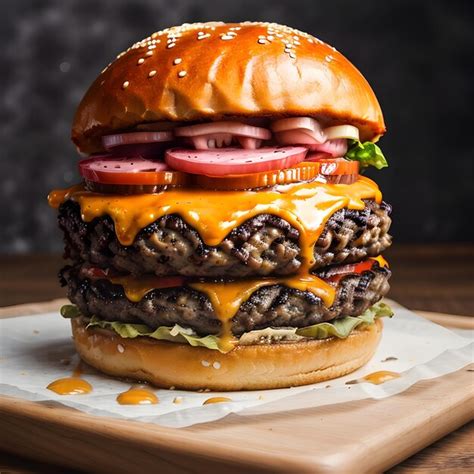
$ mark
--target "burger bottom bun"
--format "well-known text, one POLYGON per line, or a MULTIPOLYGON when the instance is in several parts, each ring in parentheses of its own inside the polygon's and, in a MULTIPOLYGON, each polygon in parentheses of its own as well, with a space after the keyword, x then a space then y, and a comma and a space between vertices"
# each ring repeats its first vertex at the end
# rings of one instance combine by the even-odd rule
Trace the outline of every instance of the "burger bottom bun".
POLYGON ((226 354, 210 349, 165 341, 159 341, 144 337, 125 339, 113 332, 101 329, 87 329, 82 318, 75 318, 71 322, 76 349, 85 362, 106 374, 150 383, 158 387, 167 388, 173 387, 189 390, 208 389, 216 391, 248 390, 281 388, 315 383, 343 376, 361 367, 373 356, 380 339, 383 326, 380 319, 374 324, 354 330, 347 339, 334 338, 301 342, 238 346, 226 354))

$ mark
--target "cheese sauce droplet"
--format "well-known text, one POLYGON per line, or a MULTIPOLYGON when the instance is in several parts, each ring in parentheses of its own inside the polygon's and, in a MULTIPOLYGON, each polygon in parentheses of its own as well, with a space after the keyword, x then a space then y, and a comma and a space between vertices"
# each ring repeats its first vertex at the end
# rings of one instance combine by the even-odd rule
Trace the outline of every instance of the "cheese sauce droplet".
POLYGON ((58 379, 50 383, 46 388, 60 395, 65 395, 86 394, 92 392, 92 387, 90 383, 80 378, 82 374, 83 370, 83 364, 81 359, 73 371, 72 376, 73 377, 69 377, 58 379))
POLYGON ((86 394, 91 392, 92 388, 91 384, 84 380, 80 378, 76 377, 69 377, 65 378, 58 379, 50 383, 46 388, 60 395, 65 395, 86 394))
POLYGON ((210 398, 209 398, 203 402, 203 405, 213 404, 217 403, 230 402, 233 400, 227 397, 212 397, 210 398))
POLYGON ((119 394, 116 399, 119 404, 124 405, 151 405, 158 404, 159 400, 155 393, 148 389, 139 387, 133 387, 128 390, 124 392, 119 394))

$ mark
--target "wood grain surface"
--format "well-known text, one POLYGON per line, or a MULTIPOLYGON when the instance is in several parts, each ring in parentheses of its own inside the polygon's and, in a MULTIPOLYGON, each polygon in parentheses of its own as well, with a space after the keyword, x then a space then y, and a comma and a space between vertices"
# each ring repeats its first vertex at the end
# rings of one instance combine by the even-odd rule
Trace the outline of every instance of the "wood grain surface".
MULTIPOLYGON (((392 289, 390 296, 411 309, 425 310, 427 316, 441 323, 447 323, 443 316, 429 314, 435 312, 449 312, 460 316, 448 321, 456 327, 470 327, 472 321, 461 317, 474 315, 474 245, 470 244, 428 246, 418 245, 395 246, 387 253, 394 275, 391 281, 392 289)), ((61 265, 60 256, 34 255, 20 257, 0 256, 0 306, 37 301, 42 301, 64 297, 64 291, 58 286, 56 274, 61 265)), ((474 424, 470 423, 440 440, 394 467, 390 472, 474 472, 474 424)), ((49 459, 45 464, 27 460, 28 453, 24 452, 21 456, 16 456, 0 451, 0 472, 20 473, 67 472, 53 463, 55 459, 49 459)), ((58 302, 53 302, 51 308, 57 307, 58 302)), ((468 381, 472 385, 472 376, 468 381)), ((21 308, 21 312, 29 308, 21 308)))

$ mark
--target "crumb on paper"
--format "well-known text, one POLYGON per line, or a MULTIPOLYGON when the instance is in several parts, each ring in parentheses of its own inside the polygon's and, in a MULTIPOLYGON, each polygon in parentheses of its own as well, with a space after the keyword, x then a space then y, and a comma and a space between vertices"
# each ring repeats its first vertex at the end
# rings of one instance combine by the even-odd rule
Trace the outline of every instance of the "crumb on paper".
POLYGON ((40 331, 35 329, 34 331, 33 329, 33 333, 35 334, 39 334, 40 332, 40 331))
POLYGON ((380 361, 383 362, 381 363, 392 361, 397 361, 398 359, 399 358, 392 356, 390 356, 380 361))
POLYGON ((173 399, 173 403, 176 404, 181 404, 183 402, 183 398, 182 396, 178 396, 173 399))

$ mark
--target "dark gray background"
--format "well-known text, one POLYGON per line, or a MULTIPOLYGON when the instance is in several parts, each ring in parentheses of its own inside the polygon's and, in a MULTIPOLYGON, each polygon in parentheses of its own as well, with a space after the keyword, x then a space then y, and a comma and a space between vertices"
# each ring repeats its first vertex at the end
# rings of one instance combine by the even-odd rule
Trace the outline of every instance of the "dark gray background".
POLYGON ((471 110, 473 105, 472 63, 473 47, 473 2, 447 1, 383 1, 301 0, 284 1, 164 0, 43 1, 1 0, 0 31, 0 120, 1 226, 0 252, 59 251, 61 244, 54 212, 47 207, 46 196, 50 188, 67 186, 77 180, 76 169, 77 155, 69 140, 70 125, 75 108, 89 85, 103 67, 118 53, 134 42, 161 28, 184 22, 216 20, 232 21, 251 20, 275 21, 302 29, 334 45, 356 64, 372 85, 381 103, 389 131, 380 143, 390 163, 389 168, 375 174, 387 200, 393 204, 395 222, 392 230, 396 240, 424 242, 472 240, 473 194, 473 139, 471 110))

